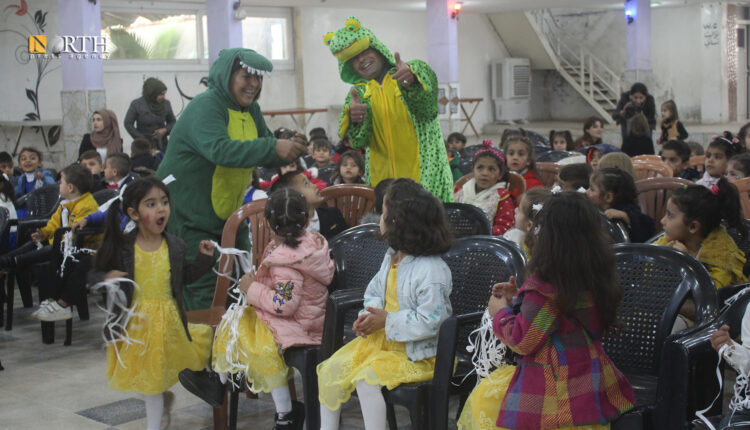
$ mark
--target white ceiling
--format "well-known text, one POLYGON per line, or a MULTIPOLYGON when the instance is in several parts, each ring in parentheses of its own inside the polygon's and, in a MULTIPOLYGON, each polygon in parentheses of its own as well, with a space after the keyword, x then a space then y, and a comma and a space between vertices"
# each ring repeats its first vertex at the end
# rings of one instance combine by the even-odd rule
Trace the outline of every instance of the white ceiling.
MULTIPOLYGON (((578 8, 615 9, 623 7, 624 0, 475 0, 463 0, 463 9, 468 12, 481 13, 493 13, 507 11, 525 10, 547 8, 578 8)), ((359 9, 417 10, 424 10, 426 6, 425 0, 290 0, 240 0, 243 6, 308 7, 325 7, 359 9)), ((651 0, 663 6, 671 6, 688 4, 707 3, 713 0, 651 0)))

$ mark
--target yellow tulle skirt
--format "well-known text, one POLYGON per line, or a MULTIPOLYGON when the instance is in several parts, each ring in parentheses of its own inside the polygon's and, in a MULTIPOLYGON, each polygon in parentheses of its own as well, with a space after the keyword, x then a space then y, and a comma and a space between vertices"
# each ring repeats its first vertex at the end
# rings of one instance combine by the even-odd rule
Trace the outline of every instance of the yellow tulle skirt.
POLYGON ((258 318, 254 308, 249 306, 244 309, 238 325, 237 343, 231 343, 230 326, 223 321, 217 328, 213 348, 213 369, 218 372, 235 374, 244 373, 251 390, 256 393, 261 392, 269 393, 274 388, 287 385, 289 379, 293 377, 293 372, 285 363, 278 344, 275 340, 272 332, 263 320, 258 318))
MULTIPOLYGON (((459 430, 492 430, 503 429, 496 426, 501 404, 516 369, 515 366, 507 365, 497 369, 479 383, 471 393, 466 402, 457 423, 459 430)), ((583 426, 567 427, 567 429, 592 430, 609 430, 609 425, 592 424, 583 426)))
POLYGON ((178 373, 184 369, 203 370, 207 365, 211 348, 212 330, 210 326, 198 324, 187 324, 193 342, 188 339, 174 299, 141 300, 134 311, 142 316, 132 318, 127 327, 129 338, 143 342, 127 344, 123 342, 107 346, 107 370, 106 374, 110 387, 118 390, 151 395, 162 393, 178 382, 178 373), (119 354, 119 361, 116 353, 115 348, 119 354))
POLYGON ((336 410, 350 398, 351 394, 356 388, 356 383, 361 380, 371 385, 380 385, 392 389, 402 384, 426 381, 432 379, 434 373, 435 357, 413 362, 408 359, 403 342, 387 341, 384 329, 381 329, 365 338, 358 337, 338 350, 328 359, 318 365, 317 369, 319 385, 319 400, 323 405, 332 410, 336 410))

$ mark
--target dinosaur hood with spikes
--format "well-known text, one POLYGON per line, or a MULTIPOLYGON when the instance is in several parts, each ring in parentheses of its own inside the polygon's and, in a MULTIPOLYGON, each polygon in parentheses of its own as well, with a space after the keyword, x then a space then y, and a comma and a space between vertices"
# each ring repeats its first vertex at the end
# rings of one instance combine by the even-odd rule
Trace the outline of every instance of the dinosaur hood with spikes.
POLYGON ((368 81, 358 75, 349 62, 349 60, 355 57, 362 52, 369 48, 372 48, 380 53, 384 57, 391 67, 395 67, 395 58, 387 47, 374 35, 372 31, 362 26, 356 17, 349 17, 345 22, 345 26, 334 33, 330 32, 323 36, 324 42, 331 50, 334 56, 338 59, 340 76, 343 81, 352 84, 368 81))
MULTIPOLYGON (((233 65, 236 58, 239 62, 241 67, 245 69, 250 73, 262 76, 270 76, 273 66, 270 60, 253 50, 242 48, 221 49, 218 57, 211 66, 209 72, 208 87, 218 93, 233 109, 242 110, 233 97, 229 89, 233 65)), ((260 97, 260 91, 258 91, 255 101, 260 97)))

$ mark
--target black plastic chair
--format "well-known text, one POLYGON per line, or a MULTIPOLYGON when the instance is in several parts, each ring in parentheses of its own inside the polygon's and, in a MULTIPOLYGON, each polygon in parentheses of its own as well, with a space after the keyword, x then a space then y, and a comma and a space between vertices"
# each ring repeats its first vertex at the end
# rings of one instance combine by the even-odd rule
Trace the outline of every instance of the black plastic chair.
POLYGON ((484 147, 481 143, 476 145, 467 146, 460 152, 461 160, 468 160, 469 164, 471 164, 473 157, 477 151, 484 149, 484 147))
POLYGON ((620 221, 612 221, 608 219, 602 213, 601 217, 602 221, 602 226, 605 232, 612 239, 613 243, 629 243, 630 241, 629 235, 627 229, 624 224, 620 221))
POLYGON ((473 166, 473 161, 470 157, 469 159, 462 159, 459 163, 459 170, 465 175, 472 172, 473 166))
POLYGON ((548 151, 537 155, 536 160, 538 162, 550 162, 554 163, 566 158, 580 154, 575 152, 563 151, 548 151))
POLYGON ((59 186, 55 184, 47 184, 24 195, 16 200, 16 207, 27 207, 29 218, 35 217, 48 218, 53 214, 60 200, 59 193, 59 186))
POLYGON ((261 167, 257 167, 258 171, 259 179, 262 181, 270 181, 277 172, 274 168, 261 167))
POLYGON ((329 166, 319 169, 318 172, 318 179, 322 180, 328 184, 330 184, 332 176, 335 171, 336 167, 335 165, 331 165, 333 166, 329 166))
MULTIPOLYGON (((696 329, 690 335, 677 339, 670 339, 665 348, 676 358, 668 369, 674 372, 676 377, 696 367, 693 363, 699 360, 702 370, 701 390, 695 393, 687 393, 693 410, 706 408, 718 393, 719 389, 717 378, 714 370, 717 366, 718 356, 715 350, 711 347, 710 336, 723 325, 728 325, 731 338, 738 339, 741 333, 742 320, 750 302, 750 291, 745 284, 731 302, 723 307, 721 313, 715 320, 696 329), (702 394, 702 396, 690 396, 690 394, 702 394)), ((715 427, 720 421, 724 396, 720 394, 706 415, 715 427)), ((707 429, 701 420, 695 419, 692 423, 695 429, 707 429)), ((677 386, 674 390, 686 388, 683 386, 677 386)), ((722 380, 724 367, 721 367, 722 380)))
MULTIPOLYGON (((677 393, 673 386, 681 384, 664 371, 671 365, 671 356, 665 356, 662 349, 671 331, 680 309, 689 296, 693 298, 696 310, 696 324, 700 325, 712 320, 718 313, 716 290, 709 274, 702 264, 689 255, 667 247, 644 244, 615 244, 614 249, 617 260, 617 273, 624 290, 624 295, 618 310, 618 320, 624 326, 621 333, 603 338, 603 345, 608 355, 632 384, 637 398, 636 408, 620 418, 620 422, 629 421, 629 428, 655 428, 680 428, 673 424, 682 421, 687 410, 685 399, 686 393, 677 393)), ((681 378, 686 382, 690 376, 685 373, 681 378)), ((676 336, 685 335, 688 331, 676 333, 676 336)))
POLYGON ((336 266, 336 274, 332 287, 332 291, 347 289, 364 289, 378 271, 389 245, 381 238, 379 224, 361 224, 350 228, 334 237, 329 242, 329 247, 336 266))
MULTIPOLYGON (((17 199, 15 204, 17 208, 26 207, 29 215, 25 218, 9 220, 6 229, 13 226, 17 226, 17 245, 21 246, 28 241, 32 232, 44 226, 55 211, 59 203, 59 185, 49 184, 32 191, 17 199)), ((18 287, 24 307, 28 308, 33 306, 33 301, 31 288, 33 271, 17 272, 13 270, 8 270, 6 276, 6 284, 7 298, 10 302, 10 309, 7 316, 6 330, 12 330, 12 315, 14 280, 18 287)))
MULTIPOLYGON (((13 302, 14 300, 13 281, 9 279, 14 274, 10 271, 5 273, 3 278, 0 282, 0 326, 4 326, 4 310, 3 305, 7 306, 8 324, 12 326, 13 302), (6 289, 10 286, 10 290, 6 289)), ((0 248, 7 249, 10 231, 9 228, 9 213, 7 209, 0 207, 0 248)))
POLYGON ((748 233, 743 239, 738 231, 734 228, 727 228, 727 233, 732 237, 739 249, 743 251, 747 257, 750 255, 750 220, 744 218, 743 222, 748 233))
POLYGON ((92 197, 95 199, 96 203, 100 206, 118 195, 118 191, 113 189, 105 188, 92 193, 92 197))
POLYGON ((445 203, 444 206, 450 227, 455 237, 458 238, 477 235, 492 235, 492 230, 491 223, 484 212, 474 205, 462 203, 445 203))
MULTIPOLYGON (((470 332, 477 327, 486 308, 491 294, 491 288, 495 283, 507 281, 511 276, 515 276, 519 286, 524 282, 523 269, 526 263, 525 255, 516 244, 500 237, 486 236, 473 236, 459 239, 443 257, 451 270, 453 287, 450 297, 454 315, 442 324, 439 332, 435 372, 432 381, 416 384, 404 384, 391 391, 383 390, 387 403, 398 404, 409 408, 413 429, 447 429, 448 421, 449 397, 456 394, 460 395, 459 414, 467 397, 476 384, 475 376, 466 377, 473 369, 470 353, 466 351, 470 332), (455 373, 453 367, 456 359, 458 363, 455 373)), ((392 430, 397 428, 393 409, 389 407, 389 423, 392 430)))
POLYGON ((313 166, 315 162, 312 156, 308 154, 303 157, 303 161, 305 162, 306 169, 307 167, 308 169, 313 166))

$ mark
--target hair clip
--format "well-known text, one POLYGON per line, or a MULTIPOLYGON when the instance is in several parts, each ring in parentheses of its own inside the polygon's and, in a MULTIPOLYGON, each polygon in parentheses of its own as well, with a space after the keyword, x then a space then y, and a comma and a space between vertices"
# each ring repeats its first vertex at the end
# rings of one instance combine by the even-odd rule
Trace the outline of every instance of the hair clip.
POLYGON ((582 193, 584 194, 588 191, 583 187, 579 187, 576 191, 579 193, 582 193))
POLYGON ((302 228, 302 225, 298 223, 296 225, 297 228, 302 228))
POLYGON ((540 231, 540 225, 539 227, 538 225, 534 227, 533 231, 534 235, 538 235, 540 231))
POLYGON ((273 214, 275 214, 275 210, 273 209, 271 209, 270 213, 273 214))
POLYGON ((560 185, 556 185, 549 191, 553 194, 558 194, 562 192, 562 187, 561 189, 560 185))
POLYGON ((709 187, 709 191, 716 196, 718 196, 719 190, 719 188, 716 184, 709 187))
POLYGON ((532 211, 536 212, 537 213, 542 210, 543 206, 543 204, 542 203, 532 204, 532 211))
POLYGON ((493 143, 491 139, 485 139, 482 143, 483 148, 477 151, 473 156, 472 161, 476 160, 480 155, 485 154, 489 154, 496 157, 504 164, 506 163, 506 159, 497 149, 493 148, 492 143, 493 143))

